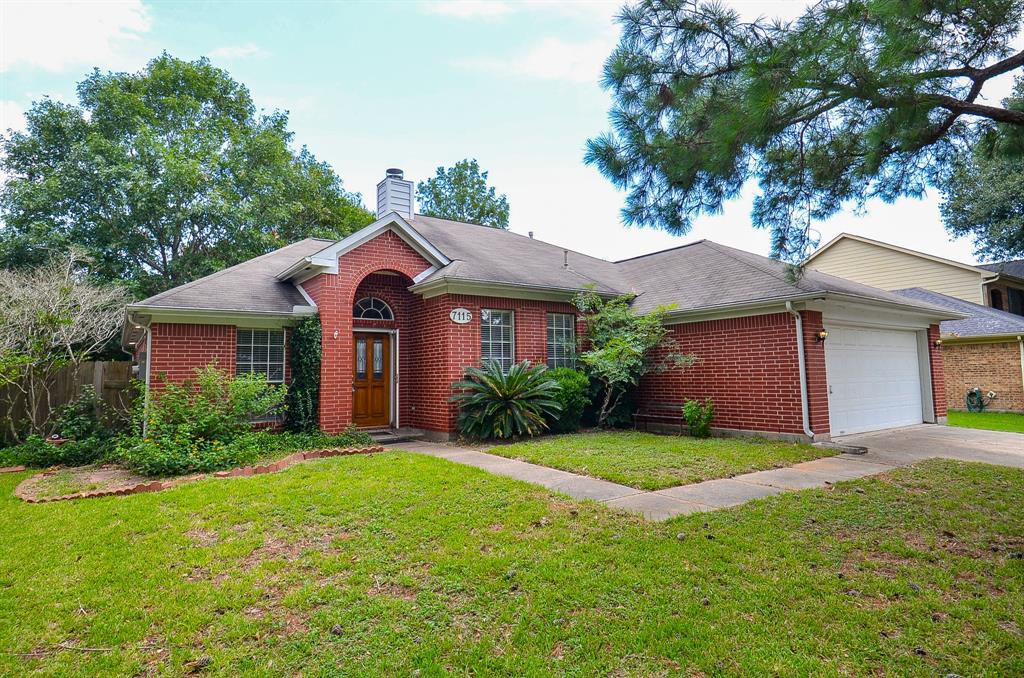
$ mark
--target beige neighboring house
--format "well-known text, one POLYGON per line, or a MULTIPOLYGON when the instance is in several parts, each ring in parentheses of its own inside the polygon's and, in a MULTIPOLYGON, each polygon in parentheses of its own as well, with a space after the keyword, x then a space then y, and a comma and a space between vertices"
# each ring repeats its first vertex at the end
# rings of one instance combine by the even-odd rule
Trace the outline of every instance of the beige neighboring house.
POLYGON ((902 294, 918 300, 945 306, 969 316, 965 320, 945 321, 940 324, 948 409, 964 409, 967 390, 974 388, 997 393, 988 409, 1010 411, 1024 411, 1024 260, 978 265, 967 264, 844 232, 821 247, 803 262, 807 268, 902 294))

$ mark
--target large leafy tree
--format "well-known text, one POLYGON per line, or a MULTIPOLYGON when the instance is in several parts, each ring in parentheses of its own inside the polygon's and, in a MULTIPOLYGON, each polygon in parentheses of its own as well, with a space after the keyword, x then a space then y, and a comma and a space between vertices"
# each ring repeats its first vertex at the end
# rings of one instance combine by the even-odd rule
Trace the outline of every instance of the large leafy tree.
POLYGON ((496 189, 487 185, 488 171, 481 171, 476 159, 458 161, 452 168, 437 167, 435 177, 419 183, 416 191, 421 214, 505 229, 509 227, 509 207, 506 196, 497 194, 496 189))
POLYGON ((35 103, 27 114, 27 130, 3 136, 0 168, 9 176, 0 193, 0 265, 32 266, 72 246, 84 251, 92 262, 92 273, 102 280, 125 280, 137 295, 150 295, 308 236, 343 237, 373 220, 357 195, 345 191, 336 173, 305 149, 293 151, 286 113, 258 114, 247 89, 204 59, 188 62, 163 54, 137 73, 93 73, 78 85, 79 106, 44 99, 35 103))
POLYGON ((643 0, 622 10, 622 40, 605 65, 604 83, 613 93, 612 132, 589 141, 586 159, 627 192, 624 221, 685 234, 696 216, 718 212, 752 178, 761 184, 752 212, 754 226, 772 229, 774 256, 797 261, 814 242, 812 222, 829 217, 850 202, 923 195, 926 188, 946 182, 957 160, 984 135, 998 135, 1002 154, 1021 148, 1024 108, 1012 100, 1001 106, 984 97, 986 86, 1001 75, 1021 72, 1024 56, 1010 47, 1021 28, 1024 0, 825 0, 812 4, 797 21, 745 21, 724 3, 689 0, 643 0))
MULTIPOLYGON (((1006 138, 995 130, 981 136, 972 153, 966 153, 954 163, 953 170, 942 186, 943 196, 941 210, 948 231, 955 236, 971 236, 975 242, 977 255, 983 258, 1000 260, 1024 258, 1024 156, 1015 149, 1005 147, 1006 138)), ((1024 109, 1024 84, 1019 80, 1013 98, 1006 102, 1008 106, 1024 109)))

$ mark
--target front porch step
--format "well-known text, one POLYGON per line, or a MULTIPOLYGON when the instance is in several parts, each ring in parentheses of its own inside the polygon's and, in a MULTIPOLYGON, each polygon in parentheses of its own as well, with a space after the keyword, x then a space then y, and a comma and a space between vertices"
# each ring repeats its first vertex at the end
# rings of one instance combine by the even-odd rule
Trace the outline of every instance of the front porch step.
POLYGON ((406 442, 423 440, 423 436, 420 431, 413 429, 400 429, 383 428, 379 429, 367 429, 363 432, 369 434, 376 444, 385 445, 406 442))

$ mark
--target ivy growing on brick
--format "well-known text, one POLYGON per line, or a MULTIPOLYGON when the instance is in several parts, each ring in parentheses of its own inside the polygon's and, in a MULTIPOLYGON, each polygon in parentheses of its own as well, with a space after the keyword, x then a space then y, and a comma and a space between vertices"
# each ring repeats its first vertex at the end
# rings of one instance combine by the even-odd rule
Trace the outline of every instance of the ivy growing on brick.
POLYGON ((292 378, 287 397, 287 416, 286 425, 289 430, 297 432, 311 432, 319 430, 319 410, 322 332, 320 316, 311 316, 304 319, 292 330, 289 345, 289 358, 292 378))

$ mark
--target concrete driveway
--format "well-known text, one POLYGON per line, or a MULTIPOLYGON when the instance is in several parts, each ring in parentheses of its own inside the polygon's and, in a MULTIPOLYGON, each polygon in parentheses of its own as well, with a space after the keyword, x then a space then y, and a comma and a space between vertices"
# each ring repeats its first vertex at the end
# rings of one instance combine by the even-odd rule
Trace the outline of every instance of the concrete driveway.
POLYGON ((1024 434, 923 424, 914 426, 868 433, 837 437, 834 441, 843 444, 860 446, 868 448, 866 457, 874 461, 896 465, 902 465, 929 458, 938 457, 1024 468, 1024 434))

